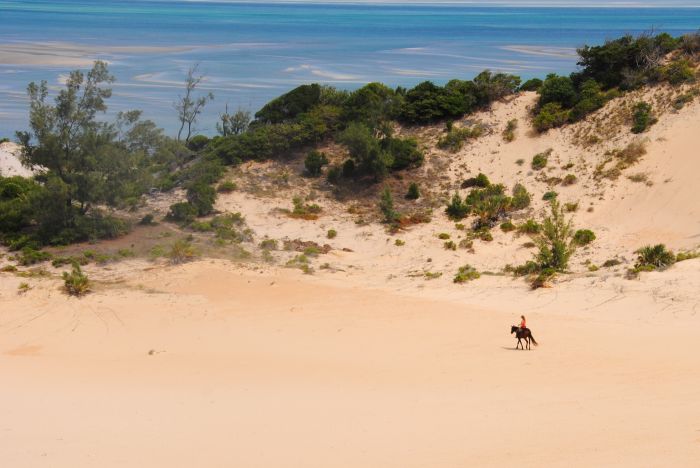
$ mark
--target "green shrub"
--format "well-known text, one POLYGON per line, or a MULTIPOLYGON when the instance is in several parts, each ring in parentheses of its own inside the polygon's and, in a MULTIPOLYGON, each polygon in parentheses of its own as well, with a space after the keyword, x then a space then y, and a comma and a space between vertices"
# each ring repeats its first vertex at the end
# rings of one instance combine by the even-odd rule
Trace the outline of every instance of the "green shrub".
POLYGON ((53 256, 48 252, 36 250, 30 247, 23 247, 18 259, 18 263, 23 266, 27 266, 36 264, 51 260, 53 256))
POLYGON ((289 216, 302 219, 309 220, 313 220, 318 219, 318 214, 321 213, 322 209, 319 205, 315 204, 310 204, 304 203, 303 199, 297 196, 292 198, 293 205, 293 209, 289 216))
POLYGON ((562 181, 562 185, 567 186, 574 185, 577 181, 577 177, 573 174, 567 174, 562 181))
POLYGON ((405 196, 406 199, 411 200, 415 200, 419 198, 420 198, 420 191, 418 186, 416 182, 412 182, 409 186, 407 193, 405 196))
POLYGON ((509 220, 507 220, 500 225, 500 227, 502 231, 507 233, 508 232, 514 231, 517 227, 509 220))
POLYGON ((541 269, 539 265, 534 261, 530 260, 524 264, 516 267, 512 269, 515 276, 528 276, 534 274, 539 273, 541 269))
POLYGON ((455 251, 457 250, 457 246, 454 241, 446 241, 443 246, 445 248, 443 249, 455 251))
POLYGON ((543 84, 543 80, 542 80, 538 78, 533 78, 526 81, 521 85, 520 90, 521 91, 539 91, 543 84))
POLYGON ((13 265, 6 265, 1 268, 0 269, 1 272, 15 272, 17 271, 17 267, 13 265))
POLYGON ((154 220, 154 218, 153 214, 148 214, 144 215, 141 219, 138 224, 141 225, 147 226, 156 224, 154 220))
POLYGON ((438 140, 437 144, 438 148, 448 150, 452 152, 457 152, 463 147, 464 143, 467 139, 475 139, 481 136, 485 131, 484 125, 477 124, 472 127, 459 128, 451 126, 448 126, 448 130, 446 134, 438 140))
POLYGON ((693 259, 698 258, 700 257, 700 251, 688 251, 686 252, 679 252, 676 256, 676 262, 680 262, 693 259))
POLYGON ((636 271, 664 270, 672 265, 676 262, 676 257, 672 251, 668 250, 664 244, 659 244, 652 246, 645 246, 634 252, 638 255, 635 267, 636 271))
POLYGON ((73 264, 71 273, 64 272, 62 276, 64 281, 64 290, 70 295, 81 297, 90 291, 90 282, 87 276, 82 271, 78 264, 73 264))
POLYGON ((518 126, 518 119, 511 119, 507 124, 505 129, 502 134, 503 138, 506 142, 511 142, 515 140, 515 132, 518 126))
POLYGON ((203 135, 196 135, 191 137, 187 143, 187 147, 194 152, 198 152, 205 148, 208 144, 210 140, 207 136, 203 135))
POLYGON ((539 153, 534 156, 531 163, 531 168, 534 170, 539 170, 543 169, 547 166, 548 158, 552 153, 552 149, 549 149, 543 153, 539 153))
POLYGON ((694 81, 695 77, 694 65, 687 59, 682 58, 673 61, 667 65, 663 67, 661 71, 663 78, 673 85, 677 85, 688 82, 694 81))
POLYGON ((187 201, 196 209, 198 216, 205 216, 209 214, 213 211, 213 206, 216 199, 216 192, 214 188, 203 182, 198 182, 188 187, 187 192, 187 201))
POLYGON ((556 199, 558 195, 557 192, 553 191, 548 191, 543 195, 542 199, 546 201, 550 201, 556 199))
POLYGON ((633 123, 632 132, 636 134, 643 133, 652 125, 658 121, 652 114, 652 106, 645 102, 638 102, 633 109, 633 123))
MULTIPOLYGON (((337 184, 340 182, 341 178, 344 173, 343 169, 337 165, 329 166, 326 176, 327 181, 332 184, 337 184)), ((351 162, 354 168, 353 160, 347 160, 346 162, 351 162)))
POLYGON ((585 229, 579 229, 574 233, 573 240, 577 245, 582 246, 588 245, 596 239, 596 235, 591 230, 585 229))
POLYGON ((561 103, 548 103, 540 109, 533 120, 533 125, 537 131, 544 132, 550 129, 564 125, 569 120, 569 110, 562 108, 561 103))
POLYGON ((388 224, 394 224, 398 222, 400 218, 400 214, 395 210, 394 205, 393 198, 389 187, 385 187, 381 194, 380 200, 378 205, 381 212, 383 216, 383 221, 388 224))
POLYGON ((491 184, 487 176, 483 173, 479 173, 476 177, 472 177, 465 180, 461 185, 462 188, 470 188, 474 187, 485 188, 490 186, 491 184))
POLYGON ((608 268, 616 266, 621 264, 621 262, 619 259, 613 258, 615 259, 609 259, 604 262, 602 266, 605 268, 608 268))
POLYGON ((440 233, 439 235, 438 233, 438 238, 442 240, 446 240, 451 238, 450 234, 446 233, 440 233))
POLYGON ((224 181, 218 185, 216 191, 219 193, 230 193, 236 190, 237 189, 237 185, 235 182, 231 181, 224 181))
POLYGON ((579 206, 578 202, 568 202, 570 203, 565 203, 564 207, 567 212, 575 212, 578 210, 578 206, 579 206))
POLYGON ((536 221, 532 219, 528 219, 517 227, 517 232, 521 234, 538 234, 541 230, 541 225, 536 221))
POLYGON ((260 242, 260 248, 266 250, 277 250, 278 248, 278 244, 277 240, 273 239, 264 239, 264 240, 260 242))
POLYGON ((540 235, 536 240, 538 251, 535 260, 543 271, 550 269, 557 271, 564 271, 568 266, 568 262, 575 249, 576 244, 573 241, 573 230, 571 220, 565 220, 564 211, 556 200, 551 201, 551 211, 549 216, 544 219, 540 235))
POLYGON ((323 166, 327 165, 329 161, 325 153, 314 150, 308 153, 304 161, 305 171, 312 177, 318 177, 321 175, 323 166))
POLYGON ((172 221, 180 223, 187 224, 191 223, 196 217, 198 213, 197 208, 189 202, 182 202, 171 205, 168 213, 167 218, 172 221))
POLYGON ((395 246, 404 246, 406 242, 400 239, 396 239, 394 243, 395 246))
POLYGON ((330 239, 334 239, 337 235, 337 231, 334 229, 329 229, 327 232, 327 238, 330 239))
POLYGON ((531 196, 525 187, 521 183, 516 183, 512 191, 512 199, 511 208, 514 210, 521 210, 528 207, 531 202, 531 196))
POLYGON ((537 289, 550 286, 551 281, 555 278, 557 271, 553 268, 543 268, 539 273, 532 281, 531 284, 532 289, 537 289))
POLYGON ((470 265, 467 264, 459 268, 459 269, 453 280, 453 283, 460 284, 480 278, 480 273, 474 268, 470 265))
POLYGON ((191 260, 196 256, 196 252, 190 241, 184 239, 180 239, 173 244, 170 249, 167 255, 170 260, 171 264, 179 264, 184 263, 191 260))
POLYGON ((545 79, 539 91, 539 96, 538 106, 541 108, 548 104, 559 104, 564 107, 569 108, 573 107, 577 97, 577 91, 571 78, 554 74, 550 74, 545 79))

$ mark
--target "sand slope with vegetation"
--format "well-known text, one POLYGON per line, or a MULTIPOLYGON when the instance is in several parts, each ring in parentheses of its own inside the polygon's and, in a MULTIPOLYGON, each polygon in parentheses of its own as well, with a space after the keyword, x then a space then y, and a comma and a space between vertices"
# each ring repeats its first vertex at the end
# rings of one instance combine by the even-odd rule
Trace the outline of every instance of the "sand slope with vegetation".
MULTIPOLYGON (((700 321, 700 187, 694 182, 700 168, 700 87, 694 79, 698 64, 682 55, 689 42, 649 39, 662 52, 651 67, 587 81, 555 76, 530 85, 508 75, 488 74, 438 87, 429 83, 399 92, 375 83, 350 94, 319 87, 301 87, 265 106, 247 131, 248 117, 242 114, 221 124, 244 123, 238 131, 218 138, 194 137, 184 145, 163 137, 152 123, 123 115, 114 141, 95 158, 77 180, 52 178, 64 168, 24 140, 29 156, 48 171, 44 179, 0 178, 0 209, 4 247, 0 254, 0 366, 7 383, 0 388, 0 459, 10 466, 433 466, 694 466, 700 457, 700 374, 693 349, 700 321), (509 328, 525 314, 539 346, 517 351, 509 328), (292 118, 286 114, 300 96, 317 104, 292 118), (422 116, 437 103, 441 114, 424 122, 422 116), (84 182, 100 189, 87 197, 84 182)), ((580 52, 594 62, 596 50, 580 52)))

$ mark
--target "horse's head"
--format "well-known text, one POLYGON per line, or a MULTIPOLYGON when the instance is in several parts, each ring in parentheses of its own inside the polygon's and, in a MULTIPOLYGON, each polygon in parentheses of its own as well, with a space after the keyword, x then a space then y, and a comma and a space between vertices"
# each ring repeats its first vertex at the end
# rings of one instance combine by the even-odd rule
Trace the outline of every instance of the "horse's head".
POLYGON ((511 326, 511 334, 515 333, 516 331, 517 333, 518 328, 517 326, 511 326))

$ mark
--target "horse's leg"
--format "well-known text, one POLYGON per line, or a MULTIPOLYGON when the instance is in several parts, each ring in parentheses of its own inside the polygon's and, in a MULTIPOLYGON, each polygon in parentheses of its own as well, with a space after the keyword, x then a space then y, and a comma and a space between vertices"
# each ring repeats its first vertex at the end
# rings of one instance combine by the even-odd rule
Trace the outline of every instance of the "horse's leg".
POLYGON ((526 349, 530 350, 531 349, 530 338, 528 335, 527 340, 527 346, 528 348, 526 349))
POLYGON ((517 343, 516 348, 517 350, 519 345, 521 348, 522 349, 523 349, 522 346, 523 346, 521 340, 521 338, 518 338, 518 345, 517 343))

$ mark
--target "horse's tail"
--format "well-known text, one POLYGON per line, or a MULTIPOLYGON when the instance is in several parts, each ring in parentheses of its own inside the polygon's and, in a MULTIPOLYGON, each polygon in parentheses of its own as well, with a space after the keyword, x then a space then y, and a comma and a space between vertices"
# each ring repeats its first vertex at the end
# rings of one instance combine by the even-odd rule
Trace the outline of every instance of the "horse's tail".
POLYGON ((538 344, 534 338, 534 337, 531 332, 530 334, 530 338, 532 342, 535 346, 538 346, 538 344))

